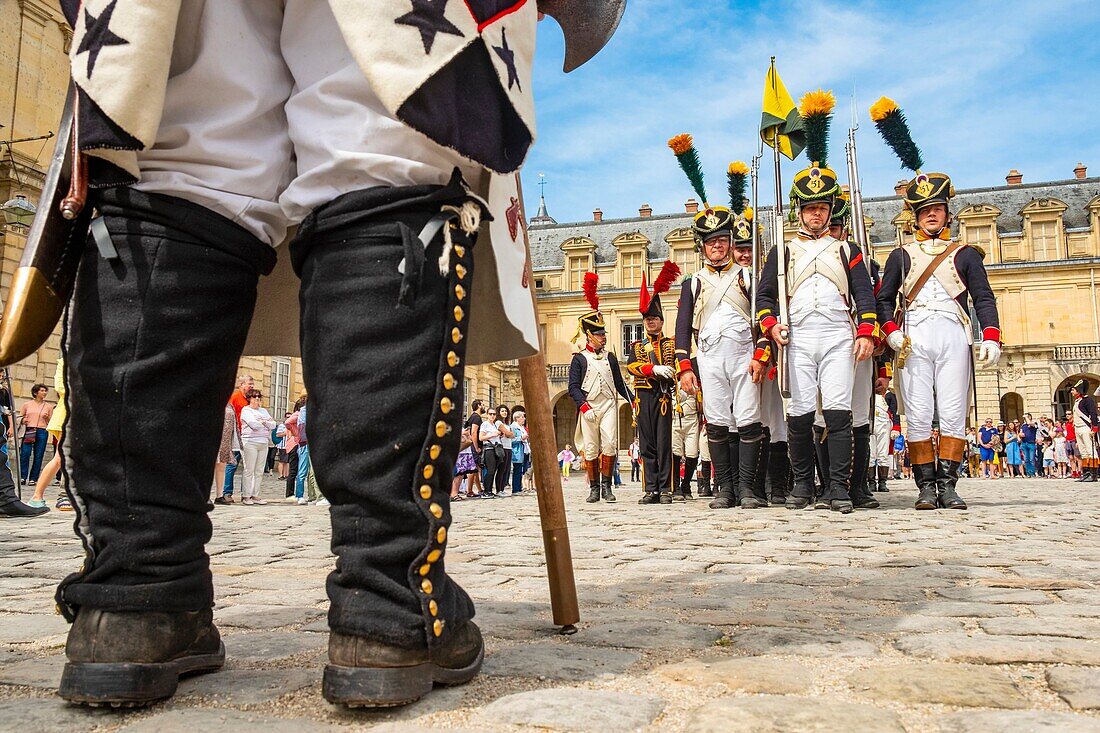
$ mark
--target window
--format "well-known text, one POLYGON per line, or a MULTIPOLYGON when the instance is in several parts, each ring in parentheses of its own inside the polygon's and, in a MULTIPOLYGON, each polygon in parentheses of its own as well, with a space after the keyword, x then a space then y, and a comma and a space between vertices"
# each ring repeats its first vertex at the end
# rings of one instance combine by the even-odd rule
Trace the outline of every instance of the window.
POLYGON ((469 409, 469 403, 472 402, 470 388, 470 378, 463 378, 463 391, 461 397, 461 403, 464 407, 464 411, 469 409))
POLYGON ((622 351, 619 353, 626 359, 630 351, 630 347, 632 343, 645 337, 644 326, 640 321, 633 323, 624 323, 622 326, 622 351))
POLYGON ((967 224, 965 228, 966 244, 980 248, 987 254, 991 254, 992 240, 992 227, 988 224, 975 225, 967 224))
POLYGON ((700 269, 701 265, 700 260, 700 255, 690 247, 684 247, 673 249, 673 262, 679 267, 682 274, 686 276, 690 276, 700 269))
POLYGON ((584 275, 588 268, 589 259, 588 255, 568 256, 568 263, 567 278, 568 276, 567 289, 574 291, 580 291, 582 288, 584 275))
POLYGON ((271 362, 271 378, 270 382, 271 388, 270 404, 272 417, 277 421, 281 421, 288 410, 289 402, 290 360, 282 358, 273 358, 271 362))
POLYGON ((535 290, 543 290, 545 287, 545 282, 543 278, 535 278, 535 290))
POLYGON ((488 386, 488 407, 491 409, 496 407, 498 403, 497 398, 497 388, 494 386, 488 386))
POLYGON ((643 270, 643 256, 641 252, 621 252, 620 257, 621 287, 626 288, 636 288, 640 287, 643 270))
POLYGON ((1030 226, 1033 261, 1053 260, 1058 258, 1057 235, 1057 221, 1047 221, 1037 222, 1033 221, 1030 226))

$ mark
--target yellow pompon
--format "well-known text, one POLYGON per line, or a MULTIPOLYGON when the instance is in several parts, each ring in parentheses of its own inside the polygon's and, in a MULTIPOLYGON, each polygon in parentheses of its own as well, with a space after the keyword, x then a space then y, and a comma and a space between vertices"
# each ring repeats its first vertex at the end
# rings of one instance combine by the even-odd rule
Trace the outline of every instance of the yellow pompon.
POLYGON ((736 161, 729 164, 728 171, 729 174, 734 174, 747 175, 750 171, 749 167, 742 161, 736 161))
POLYGON ((745 220, 750 222, 753 221, 754 216, 754 212, 752 207, 746 207, 742 213, 745 220))
POLYGON ((800 101, 799 112, 801 116, 806 117, 817 115, 826 115, 832 112, 835 107, 836 102, 835 97, 832 92, 819 89, 819 90, 805 93, 800 101))
POLYGON ((686 133, 682 133, 673 137, 668 141, 668 145, 676 155, 682 155, 692 148, 693 144, 693 139, 691 135, 686 133))
POLYGON ((870 109, 870 116, 873 121, 878 122, 893 112, 899 109, 897 103, 893 100, 886 97, 881 97, 878 101, 873 104, 870 109))

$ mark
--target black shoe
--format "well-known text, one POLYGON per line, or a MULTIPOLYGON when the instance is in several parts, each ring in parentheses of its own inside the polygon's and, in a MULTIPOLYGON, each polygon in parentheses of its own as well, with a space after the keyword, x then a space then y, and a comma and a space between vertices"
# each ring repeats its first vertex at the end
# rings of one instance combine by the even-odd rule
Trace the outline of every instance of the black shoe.
POLYGON ((484 643, 479 628, 470 620, 450 633, 448 640, 430 652, 426 649, 404 649, 370 639, 330 631, 329 662, 324 671, 322 693, 328 702, 354 708, 369 707, 374 708, 399 706, 414 702, 430 692, 434 684, 457 685, 469 682, 480 670, 484 657, 484 643))
POLYGON ((219 505, 232 505, 234 502, 231 495, 222 495, 215 498, 213 503, 219 505))
POLYGON ((680 502, 686 501, 685 495, 679 489, 671 493, 671 501, 680 502))
POLYGON ((39 516, 49 512, 48 506, 37 507, 33 507, 19 500, 16 500, 0 507, 0 518, 29 518, 39 516))
POLYGON ((653 504, 657 504, 661 503, 659 495, 654 493, 646 493, 637 503, 645 505, 653 504))
POLYGON ((794 510, 807 508, 811 500, 807 497, 803 497, 790 495, 785 498, 784 504, 786 508, 794 510))
POLYGON ((756 509, 768 506, 766 502, 762 502, 754 496, 748 496, 740 500, 740 508, 745 509, 756 509))
POLYGON ((931 463, 913 465, 913 474, 919 490, 918 498, 915 503, 915 508, 919 510, 933 510, 938 508, 938 489, 936 479, 936 463, 931 463))
POLYGON ((673 496, 669 493, 661 493, 659 496, 659 500, 661 504, 673 504, 673 496))
POLYGON ((590 493, 586 500, 587 503, 595 503, 599 502, 601 494, 601 488, 597 485, 590 488, 590 493))
POLYGON ((877 500, 873 499, 865 499, 858 502, 853 502, 854 507, 858 509, 875 509, 880 508, 880 504, 877 500))
POLYGON ((966 502, 956 493, 954 488, 952 487, 943 491, 938 497, 938 507, 948 509, 967 510, 968 508, 966 502))
POLYGON ((734 508, 737 504, 737 500, 735 494, 732 489, 720 489, 713 501, 709 502, 708 506, 712 509, 727 509, 734 508))
POLYGON ((843 514, 853 513, 853 504, 851 501, 839 500, 831 500, 829 503, 829 509, 843 514))
POLYGON ((617 497, 613 493, 610 487, 604 486, 601 491, 601 498, 607 503, 614 503, 617 501, 617 497))
POLYGON ((709 484, 702 484, 699 489, 698 494, 698 498, 709 498, 714 496, 713 492, 709 484))
POLYGON ((217 670, 224 665, 225 650, 209 609, 195 612, 116 612, 82 607, 69 631, 66 647, 67 662, 63 671, 58 694, 68 702, 94 706, 129 707, 145 705, 171 697, 175 693, 181 675, 217 670))

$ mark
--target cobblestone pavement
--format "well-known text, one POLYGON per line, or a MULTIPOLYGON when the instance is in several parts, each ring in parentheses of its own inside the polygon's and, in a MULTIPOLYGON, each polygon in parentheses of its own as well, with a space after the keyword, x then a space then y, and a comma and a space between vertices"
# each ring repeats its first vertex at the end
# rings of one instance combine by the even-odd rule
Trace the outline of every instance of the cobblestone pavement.
MULTIPOLYGON (((325 704, 319 692, 326 640, 324 578, 329 566, 327 509, 309 506, 217 507, 211 551, 218 599, 215 617, 224 634, 229 658, 224 671, 187 680, 174 700, 137 713, 66 708, 53 693, 63 662, 65 622, 53 613, 53 585, 80 562, 69 513, 0 525, 0 730, 42 731, 283 731, 368 729, 388 733, 437 730, 500 731, 843 731, 848 730, 968 733, 999 731, 1100 731, 1100 487, 1068 481, 962 481, 959 492, 971 502, 970 512, 915 512, 911 485, 892 481, 882 509, 846 515, 810 510, 710 511, 702 501, 670 506, 638 506, 636 485, 620 488, 618 505, 585 505, 582 483, 575 477, 566 488, 583 619, 578 635, 559 637, 551 624, 535 498, 528 496, 455 504, 448 567, 474 597, 489 649, 483 674, 466 687, 437 690, 419 704, 383 712, 346 712, 325 704)), ((282 497, 281 487, 271 480, 263 488, 268 499, 282 497)))

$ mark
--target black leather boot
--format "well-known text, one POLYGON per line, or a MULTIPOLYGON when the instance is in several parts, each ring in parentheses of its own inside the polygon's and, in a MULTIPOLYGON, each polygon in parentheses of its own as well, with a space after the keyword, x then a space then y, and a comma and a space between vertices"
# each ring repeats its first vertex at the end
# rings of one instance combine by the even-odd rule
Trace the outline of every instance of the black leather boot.
POLYGON ((696 499, 691 489, 691 479, 695 476, 695 472, 698 461, 698 457, 685 457, 684 475, 680 487, 681 493, 687 501, 696 499))
POLYGON ((1097 468, 1094 466, 1089 466, 1087 467, 1082 467, 1082 475, 1081 482, 1097 482, 1097 468))
POLYGON ((868 509, 880 508, 880 504, 874 498, 868 483, 870 451, 870 424, 853 428, 853 454, 850 487, 850 498, 855 508, 868 509))
POLYGON ((707 424, 707 436, 715 475, 716 497, 708 506, 712 509, 727 509, 735 506, 735 497, 733 469, 730 460, 730 452, 729 447, 730 433, 727 427, 711 424, 707 424))
POLYGON ((829 509, 829 502, 826 496, 828 485, 828 470, 829 460, 826 428, 819 426, 815 424, 813 428, 814 444, 815 470, 814 499, 813 503, 815 509, 829 509))
POLYGON ((877 488, 879 492, 885 493, 889 491, 887 484, 887 480, 889 476, 890 467, 880 466, 877 469, 877 477, 878 483, 877 488))
POLYGON ((829 509, 845 514, 853 512, 853 503, 850 496, 850 484, 852 471, 853 449, 852 414, 850 410, 823 410, 828 433, 827 438, 829 462, 826 472, 828 484, 825 495, 829 502, 829 509))
POLYGON ((784 505, 790 492, 791 475, 788 442, 783 442, 774 442, 769 445, 769 451, 767 474, 767 490, 771 504, 784 505))
POLYGON ((738 467, 738 493, 740 497, 740 507, 744 509, 753 509, 767 506, 766 496, 762 497, 757 494, 757 474, 761 460, 761 455, 764 448, 762 423, 753 423, 739 428, 738 467))
POLYGON ((768 506, 768 497, 769 493, 768 486, 768 469, 770 464, 771 456, 770 430, 766 427, 763 428, 764 435, 761 447, 760 458, 757 469, 756 480, 754 490, 754 494, 757 498, 762 500, 764 506, 768 506))
POLYGON ((49 512, 49 507, 32 507, 26 504, 19 499, 12 475, 8 466, 6 453, 0 451, 0 518, 28 518, 42 515, 49 512))
POLYGON ((788 417, 789 449, 791 471, 793 476, 793 487, 785 502, 788 509, 803 509, 813 500, 814 488, 814 466, 815 454, 813 427, 814 413, 810 412, 803 415, 788 417))
POLYGON ((175 693, 181 675, 217 670, 224 665, 225 650, 209 609, 194 612, 106 611, 84 606, 78 612, 67 638, 66 649, 67 662, 64 668, 58 694, 68 702, 96 706, 129 707, 144 705, 171 697, 175 693))
POLYGON ((958 481, 959 462, 950 460, 938 459, 937 464, 938 505, 940 508, 964 510, 968 508, 966 503, 956 492, 956 485, 958 481))
POLYGON ((912 471, 919 493, 914 507, 919 510, 933 510, 938 508, 937 467, 935 463, 923 463, 921 464, 912 464, 912 471))
POLYGON ((586 475, 590 489, 590 493, 586 501, 588 503, 597 503, 600 499, 600 488, 599 458, 589 461, 585 459, 584 464, 586 475))
POLYGON ((607 503, 614 503, 618 500, 612 492, 614 464, 614 456, 600 456, 600 467, 601 497, 607 503))
MULTIPOLYGON (((712 490, 712 466, 710 461, 700 461, 699 489, 698 493, 699 497, 712 497, 714 494, 712 490)), ((704 435, 701 439, 707 439, 704 435)))

